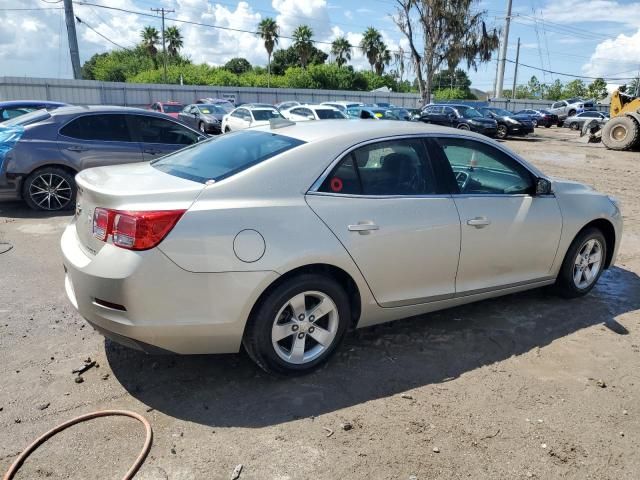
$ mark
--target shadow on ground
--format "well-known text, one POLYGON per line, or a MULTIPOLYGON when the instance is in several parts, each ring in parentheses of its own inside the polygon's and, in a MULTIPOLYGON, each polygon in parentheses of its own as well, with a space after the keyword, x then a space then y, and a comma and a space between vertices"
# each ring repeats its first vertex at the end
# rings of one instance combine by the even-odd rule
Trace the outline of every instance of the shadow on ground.
POLYGON ((425 385, 445 382, 480 367, 522 354, 579 330, 598 324, 609 325, 611 335, 627 333, 625 328, 614 320, 616 316, 640 308, 640 279, 635 273, 614 267, 604 274, 595 290, 585 298, 573 300, 560 299, 544 290, 532 291, 351 332, 335 357, 322 369, 304 377, 285 379, 272 378, 258 370, 245 354, 217 356, 150 356, 106 341, 107 358, 116 377, 133 396, 153 408, 176 418, 217 427, 261 427, 330 412, 425 385))
POLYGON ((12 219, 49 219, 61 217, 69 217, 74 214, 73 208, 71 208, 59 211, 35 211, 31 209, 22 201, 4 200, 0 200, 0 217, 12 219))

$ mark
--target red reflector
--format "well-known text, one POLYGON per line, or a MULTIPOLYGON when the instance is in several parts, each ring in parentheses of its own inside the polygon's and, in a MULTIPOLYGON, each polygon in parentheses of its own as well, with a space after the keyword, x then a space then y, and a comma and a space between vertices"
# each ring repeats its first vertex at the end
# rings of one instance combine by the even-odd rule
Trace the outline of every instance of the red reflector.
MULTIPOLYGON (((185 210, 159 211, 122 211, 97 208, 94 214, 94 235, 104 241, 111 234, 114 245, 131 250, 146 250, 157 246, 167 235, 185 212, 185 210), (99 214, 102 223, 103 212, 107 213, 106 229, 103 238, 96 236, 96 219, 99 214)), ((98 228, 98 233, 102 232, 98 228)))

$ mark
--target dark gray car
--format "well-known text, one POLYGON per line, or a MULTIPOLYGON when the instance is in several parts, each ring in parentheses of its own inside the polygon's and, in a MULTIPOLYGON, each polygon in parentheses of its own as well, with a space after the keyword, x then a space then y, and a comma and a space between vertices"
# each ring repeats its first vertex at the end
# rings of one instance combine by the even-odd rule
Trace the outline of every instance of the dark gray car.
POLYGON ((203 133, 210 133, 217 134, 221 133, 221 126, 222 118, 227 112, 222 106, 215 104, 192 104, 186 106, 178 115, 178 120, 198 130, 203 133))
POLYGON ((72 106, 49 111, 39 110, 0 124, 0 198, 11 199, 24 199, 33 210, 60 210, 71 207, 74 203, 76 194, 75 175, 81 170, 92 167, 153 160, 205 138, 198 132, 162 114, 136 108, 93 106, 84 107, 72 106))

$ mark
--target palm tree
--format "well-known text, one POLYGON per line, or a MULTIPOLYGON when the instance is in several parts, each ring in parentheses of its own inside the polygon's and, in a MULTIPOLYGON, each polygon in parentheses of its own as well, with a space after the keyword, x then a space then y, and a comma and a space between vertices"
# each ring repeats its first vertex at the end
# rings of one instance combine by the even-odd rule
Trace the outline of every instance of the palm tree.
POLYGON ((381 39, 377 47, 377 53, 374 66, 376 74, 380 76, 384 71, 385 65, 389 65, 391 58, 391 54, 386 45, 381 39))
POLYGON ((265 18, 258 24, 258 33, 264 41, 264 45, 268 55, 268 87, 270 83, 270 77, 271 69, 270 71, 271 58, 274 46, 278 44, 279 38, 279 27, 273 18, 265 18))
POLYGON ((183 38, 178 27, 173 26, 169 26, 165 31, 165 37, 167 44, 167 49, 170 56, 177 56, 178 52, 183 46, 183 38))
POLYGON ((155 27, 150 26, 146 26, 141 32, 142 40, 142 45, 147 51, 150 56, 155 59, 158 52, 156 46, 160 41, 159 36, 160 35, 158 31, 155 27))
POLYGON ((374 67, 379 51, 380 43, 382 43, 382 37, 379 31, 373 27, 367 28, 359 45, 362 52, 367 58, 371 66, 371 70, 374 71, 374 67))
POLYGON ((312 29, 306 25, 299 25, 293 32, 292 36, 294 41, 292 45, 297 52, 300 58, 300 62, 303 68, 306 68, 312 52, 313 45, 311 39, 313 35, 312 29))
POLYGON ((346 37, 342 36, 335 39, 332 43, 331 49, 331 53, 335 58, 336 64, 340 67, 346 63, 346 62, 351 60, 351 56, 352 46, 346 37))

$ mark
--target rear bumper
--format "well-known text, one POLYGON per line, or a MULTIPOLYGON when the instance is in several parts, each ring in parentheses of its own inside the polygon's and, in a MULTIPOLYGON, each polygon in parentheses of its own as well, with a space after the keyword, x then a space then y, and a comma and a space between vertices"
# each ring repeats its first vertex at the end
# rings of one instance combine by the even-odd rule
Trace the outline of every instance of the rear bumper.
POLYGON ((168 352, 186 354, 219 353, 233 353, 239 351, 246 321, 252 307, 260 294, 279 275, 270 271, 250 272, 194 273, 181 269, 157 249, 139 252, 129 251, 107 244, 94 256, 87 255, 81 246, 75 228, 75 223, 71 223, 63 233, 61 244, 66 275, 65 288, 69 300, 84 318, 102 334, 124 345, 150 352, 168 352))

